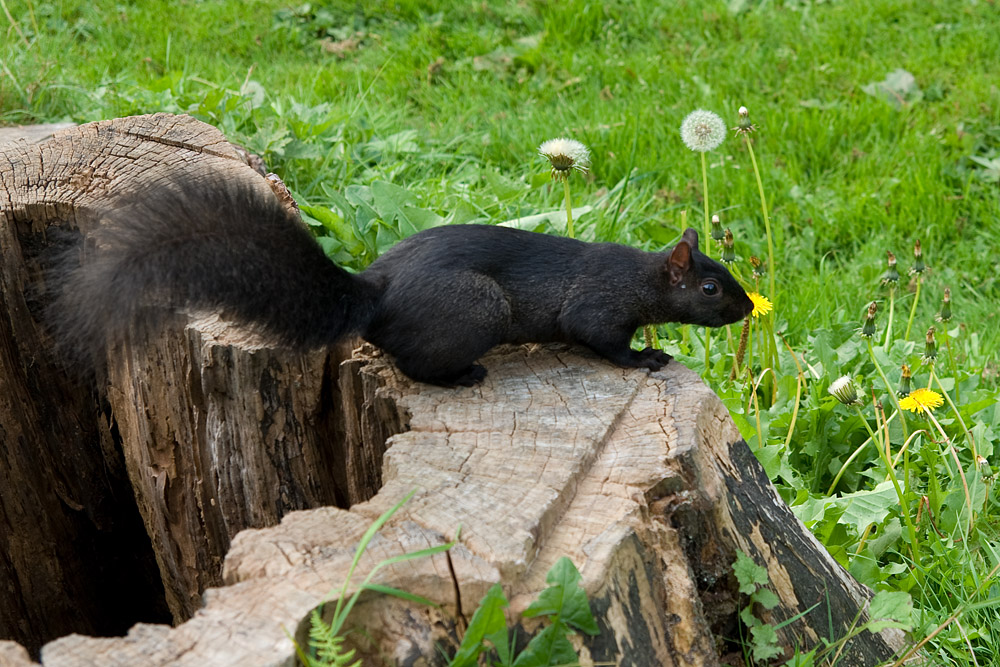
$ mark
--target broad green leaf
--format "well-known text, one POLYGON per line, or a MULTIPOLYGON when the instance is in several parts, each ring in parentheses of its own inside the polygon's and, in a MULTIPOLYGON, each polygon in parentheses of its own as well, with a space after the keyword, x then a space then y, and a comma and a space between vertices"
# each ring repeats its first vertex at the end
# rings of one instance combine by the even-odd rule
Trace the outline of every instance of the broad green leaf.
POLYGON ((371 187, 374 208, 385 223, 397 225, 401 239, 407 237, 425 229, 442 224, 444 219, 431 211, 418 207, 416 197, 406 189, 384 181, 375 181, 371 187))
POLYGON ((752 599, 768 610, 772 609, 780 604, 780 600, 774 592, 767 588, 760 588, 752 595, 752 599))
POLYGON ((863 91, 867 94, 885 101, 897 109, 901 108, 906 105, 923 100, 923 93, 917 84, 914 76, 905 69, 899 68, 888 73, 882 81, 873 82, 861 87, 863 91))
POLYGON ((567 631, 566 625, 560 622, 556 622, 546 628, 532 639, 514 662, 514 667, 549 667, 553 665, 559 665, 576 664, 580 659, 566 635, 567 631))
POLYGON ((496 198, 502 202, 512 199, 525 192, 525 188, 523 184, 508 178, 492 170, 482 170, 483 176, 496 198))
POLYGON ((500 584, 494 584, 483 598, 473 615, 459 648, 451 662, 449 667, 463 667, 476 665, 480 654, 487 649, 483 642, 485 638, 501 633, 506 637, 507 630, 505 617, 503 609, 509 605, 500 584))
POLYGON ((844 511, 839 519, 840 523, 851 525, 859 529, 863 529, 873 523, 881 523, 888 515, 893 507, 898 505, 898 497, 893 486, 890 481, 884 481, 876 486, 874 490, 860 491, 831 500, 832 504, 844 507, 844 511))
POLYGON ((792 487, 799 486, 798 477, 788 462, 787 451, 782 443, 753 448, 753 453, 764 468, 769 479, 774 480, 781 478, 792 487))
POLYGON ((753 657, 756 662, 763 662, 769 660, 782 654, 782 649, 778 646, 777 635, 775 629, 771 625, 763 624, 755 627, 751 628, 751 632, 753 649, 752 653, 753 657))
POLYGON ((578 571, 568 557, 562 557, 552 567, 547 574, 546 581, 550 586, 541 592, 538 598, 524 611, 523 616, 532 617, 543 615, 553 616, 558 615, 562 621, 591 635, 596 635, 599 631, 590 609, 589 602, 583 589, 579 584, 581 577, 578 571))
POLYGON ((767 569, 758 565, 746 554, 741 549, 737 553, 736 560, 733 565, 733 571, 740 585, 740 592, 747 595, 752 595, 758 588, 767 584, 769 580, 768 579, 767 569))
POLYGON ((909 630, 911 626, 913 610, 912 598, 908 593, 895 591, 879 591, 873 598, 869 607, 869 616, 872 620, 867 624, 867 628, 874 633, 879 632, 885 628, 894 627, 909 630))

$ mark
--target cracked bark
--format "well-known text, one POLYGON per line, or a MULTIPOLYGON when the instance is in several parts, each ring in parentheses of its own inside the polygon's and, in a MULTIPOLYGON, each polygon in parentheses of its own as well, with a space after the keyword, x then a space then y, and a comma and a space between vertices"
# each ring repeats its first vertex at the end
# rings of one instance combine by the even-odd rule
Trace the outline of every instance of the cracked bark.
MULTIPOLYGON (((65 637, 44 646, 44 665, 290 665, 295 652, 285 630, 305 642, 309 613, 343 583, 357 542, 373 520, 414 488, 418 492, 371 541, 353 581, 357 584, 379 560, 453 539, 461 525, 461 542, 447 555, 397 564, 380 571, 379 582, 428 597, 439 609, 366 593, 350 619, 369 638, 357 647, 368 664, 442 664, 438 647, 454 647, 465 619, 493 583, 502 582, 511 601, 510 620, 531 634, 539 625, 518 615, 545 585, 544 575, 560 556, 569 556, 579 568, 602 633, 577 642, 584 660, 607 660, 624 665, 718 665, 719 637, 734 637, 738 600, 730 566, 739 548, 767 566, 782 604, 769 613, 771 622, 781 622, 820 602, 816 609, 779 631, 782 646, 811 646, 832 627, 840 635, 871 595, 838 566, 781 502, 718 400, 694 374, 675 362, 659 373, 616 368, 584 351, 558 346, 501 347, 482 359, 490 374, 480 387, 446 390, 410 382, 386 359, 365 350, 341 363, 338 354, 292 355, 227 347, 224 323, 201 322, 194 328, 135 339, 113 355, 106 390, 138 504, 175 616, 191 619, 175 628, 139 623, 123 638, 65 637), (346 505, 297 511, 292 509, 331 503, 346 505)), ((125 136, 183 153, 184 160, 167 159, 161 169, 234 169, 234 177, 259 179, 216 131, 188 119, 161 115, 142 121, 170 129, 168 141, 129 131, 125 136), (182 126, 201 143, 196 150, 177 138, 182 126)), ((902 638, 890 631, 858 637, 845 653, 843 665, 872 665, 891 654, 902 638)), ((100 205, 125 177, 78 169, 77 193, 95 192, 100 205)), ((44 203, 80 226, 99 205, 44 203)), ((38 232, 49 218, 19 217, 38 232)), ((97 136, 85 126, 77 136, 97 136)))

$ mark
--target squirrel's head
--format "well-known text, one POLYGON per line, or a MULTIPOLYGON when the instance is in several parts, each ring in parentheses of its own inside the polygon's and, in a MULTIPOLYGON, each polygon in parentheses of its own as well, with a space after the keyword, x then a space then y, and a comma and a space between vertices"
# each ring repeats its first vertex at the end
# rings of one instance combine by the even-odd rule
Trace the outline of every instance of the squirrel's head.
POLYGON ((669 286, 678 322, 707 326, 721 326, 738 321, 749 315, 753 308, 753 303, 740 285, 723 265, 706 256, 698 249, 699 239, 697 231, 690 227, 684 231, 680 242, 669 252, 662 268, 669 286))

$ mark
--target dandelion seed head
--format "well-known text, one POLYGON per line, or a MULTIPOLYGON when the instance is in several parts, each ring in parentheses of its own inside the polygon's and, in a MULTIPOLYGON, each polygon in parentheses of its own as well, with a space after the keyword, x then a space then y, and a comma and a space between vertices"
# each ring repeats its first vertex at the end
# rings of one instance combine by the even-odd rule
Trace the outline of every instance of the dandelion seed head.
POLYGON ((839 401, 845 405, 857 405, 860 401, 857 391, 852 379, 849 375, 844 375, 839 378, 829 385, 828 391, 832 395, 839 401))
POLYGON ((569 138, 554 138, 546 141, 539 146, 538 151, 539 155, 547 159, 551 166, 553 179, 565 178, 572 169, 584 174, 589 170, 590 162, 590 151, 583 143, 569 138))
POLYGON ((685 144, 690 150, 698 152, 705 152, 713 150, 718 147, 726 136, 726 126, 721 117, 710 111, 699 109, 687 115, 682 122, 680 130, 682 139, 685 144))

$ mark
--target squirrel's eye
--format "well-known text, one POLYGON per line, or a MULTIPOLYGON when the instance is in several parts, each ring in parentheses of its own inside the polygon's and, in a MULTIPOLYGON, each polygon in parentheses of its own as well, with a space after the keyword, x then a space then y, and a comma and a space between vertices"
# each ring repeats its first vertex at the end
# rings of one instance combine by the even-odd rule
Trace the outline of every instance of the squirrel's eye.
POLYGON ((720 295, 722 291, 717 281, 713 279, 705 280, 701 285, 701 290, 704 295, 710 297, 715 297, 720 295))

